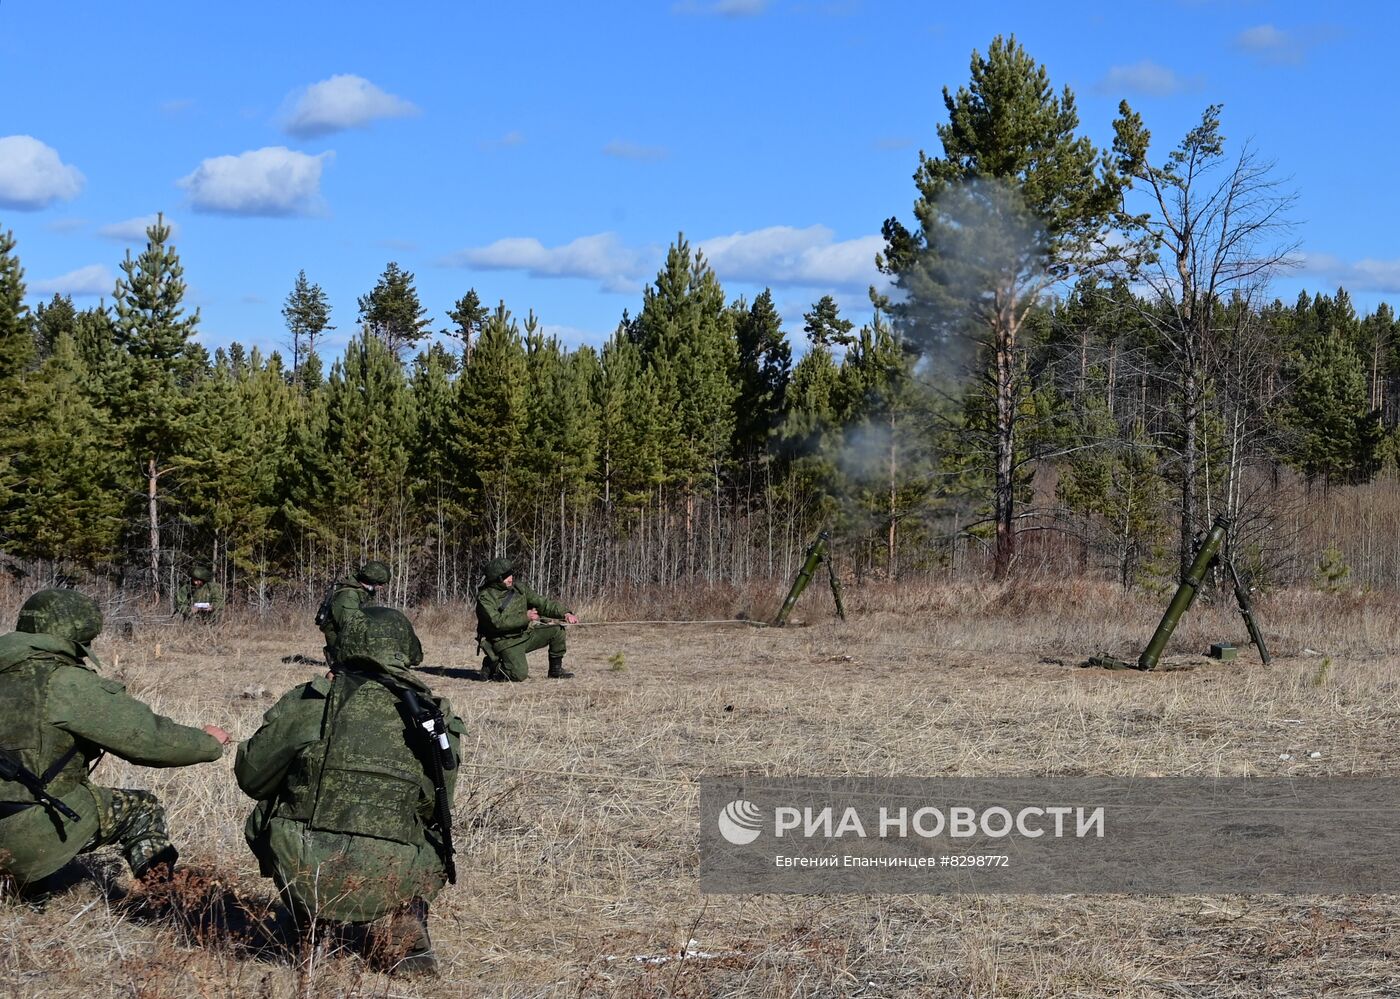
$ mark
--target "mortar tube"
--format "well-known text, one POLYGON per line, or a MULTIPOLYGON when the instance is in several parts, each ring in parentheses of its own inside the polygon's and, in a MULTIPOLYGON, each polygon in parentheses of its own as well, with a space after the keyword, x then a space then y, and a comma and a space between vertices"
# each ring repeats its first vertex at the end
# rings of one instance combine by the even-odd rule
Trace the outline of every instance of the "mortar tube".
POLYGON ((1208 570, 1218 554, 1229 527, 1229 519, 1223 515, 1217 517, 1211 529, 1199 548, 1191 565, 1179 586, 1150 641, 1138 660, 1139 669, 1152 670, 1158 663, 1166 645, 1182 617, 1191 606, 1208 570))

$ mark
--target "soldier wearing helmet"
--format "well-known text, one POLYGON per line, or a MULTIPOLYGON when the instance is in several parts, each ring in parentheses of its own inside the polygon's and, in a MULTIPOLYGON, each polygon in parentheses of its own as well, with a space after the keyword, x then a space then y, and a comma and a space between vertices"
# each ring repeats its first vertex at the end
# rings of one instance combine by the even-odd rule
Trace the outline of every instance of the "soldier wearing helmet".
POLYGON ((351 614, 370 604, 377 589, 390 581, 390 569, 383 561, 371 560, 359 568, 352 578, 341 579, 330 588, 318 609, 315 621, 325 637, 325 652, 327 663, 334 664, 337 636, 351 614))
POLYGON ((265 714, 263 726, 238 749, 235 772, 240 788, 259 803, 245 824, 245 836, 265 875, 273 879, 304 929, 317 920, 348 925, 347 934, 365 944, 378 965, 396 973, 433 972, 437 967, 427 929, 428 903, 441 891, 451 872, 451 817, 436 810, 438 792, 450 804, 463 726, 445 699, 437 697, 412 673, 422 653, 411 623, 397 609, 373 607, 351 614, 338 637, 335 669, 325 677, 294 687, 265 714), (424 731, 424 718, 437 720, 439 741, 424 731), (430 754, 439 753, 436 771, 430 754))
POLYGON ((105 751, 143 766, 173 767, 217 760, 230 736, 213 724, 200 731, 159 715, 126 693, 122 683, 102 678, 87 661, 92 658, 88 645, 102 630, 102 613, 92 598, 70 589, 43 589, 22 605, 15 632, 0 636, 0 749, 67 807, 61 810, 34 793, 22 780, 0 780, 0 871, 29 886, 56 872, 78 854, 107 845, 119 846, 134 876, 147 884, 167 878, 178 855, 169 838, 161 803, 150 791, 98 787, 89 780, 90 769, 105 751))
POLYGON ((489 679, 523 681, 528 677, 527 653, 548 647, 549 664, 547 676, 551 678, 571 678, 574 673, 564 670, 563 663, 566 650, 565 631, 561 624, 535 626, 542 615, 575 624, 579 620, 568 608, 540 595, 515 579, 514 563, 509 558, 495 558, 486 563, 483 584, 477 595, 478 642, 485 655, 485 673, 489 679))
POLYGON ((212 567, 206 563, 197 563, 190 568, 189 580, 178 587, 174 597, 174 610, 186 620, 193 618, 211 622, 215 620, 225 604, 225 596, 222 588, 214 579, 212 567))

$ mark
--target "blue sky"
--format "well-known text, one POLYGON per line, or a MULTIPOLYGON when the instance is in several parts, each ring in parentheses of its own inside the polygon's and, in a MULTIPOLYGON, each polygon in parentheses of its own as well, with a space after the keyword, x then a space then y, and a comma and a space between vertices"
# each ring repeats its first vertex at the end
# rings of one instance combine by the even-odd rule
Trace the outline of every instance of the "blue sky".
POLYGON ((173 222, 205 343, 277 346, 285 337, 280 307, 300 268, 329 293, 338 343, 355 329, 356 303, 391 259, 412 271, 435 323, 469 286, 521 316, 531 309, 569 342, 601 342, 629 308, 632 313, 678 231, 707 249, 731 298, 771 286, 792 335, 800 338, 801 312, 824 293, 836 293, 853 318, 863 319, 881 220, 910 214, 918 149, 936 151, 942 87, 966 83, 971 50, 1013 31, 1056 83, 1075 90, 1086 134, 1107 143, 1118 100, 1126 97, 1144 117, 1161 155, 1214 102, 1224 103, 1223 131, 1232 142, 1249 138, 1296 190, 1301 267, 1277 282, 1279 296, 1345 283, 1361 306, 1400 299, 1400 250, 1391 175, 1398 150, 1394 39, 1400 18, 1392 5, 1159 0, 1137 3, 878 3, 873 0, 660 0, 645 3, 377 4, 359 3, 126 4, 0 0, 0 80, 11 97, 0 121, 0 228, 14 231, 34 302, 59 290, 88 305, 109 294, 126 246, 140 247, 142 219, 162 210, 173 222))

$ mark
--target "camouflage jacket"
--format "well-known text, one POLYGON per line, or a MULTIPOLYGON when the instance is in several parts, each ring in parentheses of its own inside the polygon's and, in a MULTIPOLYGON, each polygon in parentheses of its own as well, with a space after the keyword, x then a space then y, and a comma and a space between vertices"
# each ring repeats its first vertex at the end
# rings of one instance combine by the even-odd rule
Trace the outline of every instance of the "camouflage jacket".
MULTIPOLYGON (((447 880, 433 819, 434 786, 429 775, 427 735, 407 718, 399 696, 368 673, 344 672, 295 687, 265 714, 262 728, 239 748, 234 770, 241 790, 259 802, 245 825, 245 835, 265 874, 273 878, 303 910, 340 922, 373 921, 414 896, 431 900, 447 880)), ((448 722, 451 751, 456 758, 464 726, 445 699, 436 698, 406 670, 385 670, 382 676, 437 702, 448 722)), ((449 797, 455 789, 456 769, 445 772, 449 797)))
MULTIPOLYGON (((15 754, 30 771, 42 777, 56 766, 47 787, 81 816, 75 823, 37 805, 0 818, 0 866, 29 881, 56 871, 90 841, 98 826, 95 802, 89 792, 88 767, 105 751, 143 766, 172 767, 217 760, 223 749, 211 735, 154 713, 148 706, 127 694, 122 683, 101 677, 83 662, 85 652, 73 643, 53 635, 14 633, 0 636, 0 745, 15 754)), ((0 802, 23 803, 35 800, 19 783, 0 782, 0 802)))
POLYGON ((476 606, 479 635, 494 645, 508 645, 524 636, 530 624, 527 611, 534 608, 544 617, 561 618, 570 612, 566 607, 544 597, 518 582, 508 589, 500 581, 483 586, 478 592, 476 606))
POLYGON ((197 588, 189 580, 177 587, 174 598, 174 611, 187 619, 193 616, 210 617, 218 614, 225 605, 225 596, 222 587, 217 583, 210 581, 197 588), (211 606, 206 610, 195 606, 205 602, 211 606))
POLYGON ((322 627, 327 647, 333 650, 337 636, 344 626, 348 616, 370 603, 372 595, 363 585, 353 578, 339 580, 334 586, 330 600, 330 612, 322 627))

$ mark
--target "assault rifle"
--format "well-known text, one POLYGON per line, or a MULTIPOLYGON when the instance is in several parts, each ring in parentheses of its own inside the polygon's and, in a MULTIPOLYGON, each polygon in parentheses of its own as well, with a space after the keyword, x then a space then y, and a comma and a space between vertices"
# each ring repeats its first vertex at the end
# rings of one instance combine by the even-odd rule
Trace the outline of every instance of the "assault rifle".
POLYGON ((47 791, 46 781, 25 767, 18 757, 7 750, 0 749, 0 780, 18 783, 28 790, 40 803, 52 808, 68 819, 75 822, 81 821, 81 817, 61 800, 47 791))
POLYGON ((455 851, 452 836, 451 804, 446 787, 445 772, 456 768, 456 761, 451 750, 446 722, 442 711, 434 701, 425 701, 408 686, 396 686, 395 690, 414 721, 429 737, 429 755, 435 795, 434 807, 435 821, 442 840, 441 857, 450 883, 456 884, 455 851))

